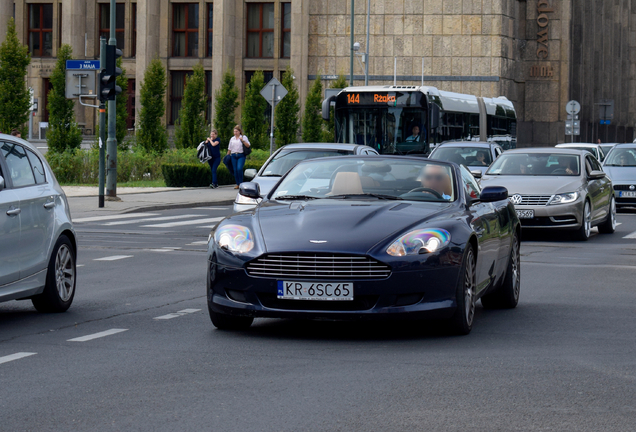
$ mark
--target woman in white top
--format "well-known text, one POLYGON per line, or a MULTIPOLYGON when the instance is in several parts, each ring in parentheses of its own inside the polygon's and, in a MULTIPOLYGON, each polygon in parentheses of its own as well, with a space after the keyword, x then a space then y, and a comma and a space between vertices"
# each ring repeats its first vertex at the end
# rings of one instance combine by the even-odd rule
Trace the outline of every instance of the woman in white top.
POLYGON ((243 146, 250 147, 250 143, 247 137, 242 134, 242 128, 237 124, 234 128, 234 136, 230 139, 228 149, 228 154, 231 155, 232 166, 236 183, 235 189, 239 189, 239 184, 243 182, 243 168, 245 164, 245 156, 243 153, 243 146))

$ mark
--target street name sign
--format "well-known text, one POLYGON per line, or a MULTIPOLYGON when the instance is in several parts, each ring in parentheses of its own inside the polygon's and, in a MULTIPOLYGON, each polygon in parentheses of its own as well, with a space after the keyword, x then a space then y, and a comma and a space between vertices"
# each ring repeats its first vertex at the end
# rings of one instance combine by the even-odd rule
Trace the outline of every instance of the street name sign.
POLYGON ((66 69, 79 70, 100 70, 100 60, 66 60, 66 69))

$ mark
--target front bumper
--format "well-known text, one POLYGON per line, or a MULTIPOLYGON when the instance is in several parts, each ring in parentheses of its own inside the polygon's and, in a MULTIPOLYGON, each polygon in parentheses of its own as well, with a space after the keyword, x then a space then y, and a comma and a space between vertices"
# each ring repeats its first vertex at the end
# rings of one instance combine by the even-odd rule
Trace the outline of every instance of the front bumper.
POLYGON ((581 227, 584 202, 584 198, 580 197, 574 202, 569 204, 547 205, 534 206, 524 205, 515 205, 515 210, 534 210, 534 218, 530 219, 520 219, 522 228, 553 229, 575 230, 581 227))
MULTIPOLYGON (((460 266, 447 266, 416 271, 395 271, 388 278, 380 280, 339 280, 338 282, 354 282, 354 301, 333 301, 287 300, 277 298, 277 283, 279 279, 255 277, 248 275, 244 268, 237 268, 219 265, 213 261, 208 261, 207 282, 207 296, 209 308, 214 312, 238 316, 281 318, 315 318, 347 320, 383 318, 446 318, 451 316, 456 308, 456 285, 460 266)), ((304 281, 296 277, 293 281, 304 281)))

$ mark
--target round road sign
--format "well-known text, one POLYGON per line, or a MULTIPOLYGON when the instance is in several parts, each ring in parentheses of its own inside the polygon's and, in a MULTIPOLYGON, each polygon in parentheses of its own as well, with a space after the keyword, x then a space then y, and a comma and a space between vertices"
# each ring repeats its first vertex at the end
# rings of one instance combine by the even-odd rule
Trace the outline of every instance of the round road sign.
POLYGON ((578 101, 572 100, 566 104, 566 113, 574 115, 579 113, 581 109, 580 103, 578 101))

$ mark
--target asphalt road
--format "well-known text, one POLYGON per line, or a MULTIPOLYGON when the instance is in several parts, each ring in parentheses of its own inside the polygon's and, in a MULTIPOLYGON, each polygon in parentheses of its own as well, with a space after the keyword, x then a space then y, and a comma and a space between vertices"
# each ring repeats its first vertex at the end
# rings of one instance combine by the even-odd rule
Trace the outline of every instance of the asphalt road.
POLYGON ((328 431, 478 430, 483 431, 629 431, 636 426, 636 214, 621 214, 615 235, 594 235, 587 243, 572 242, 565 235, 524 235, 522 246, 522 295, 517 310, 487 311, 478 306, 473 332, 466 337, 449 336, 439 324, 316 322, 258 319, 249 331, 232 333, 215 330, 208 317, 205 299, 205 245, 210 226, 229 211, 225 207, 161 211, 106 220, 76 221, 80 241, 77 295, 69 312, 57 315, 37 314, 29 302, 0 303, 0 431, 96 430, 328 431))

